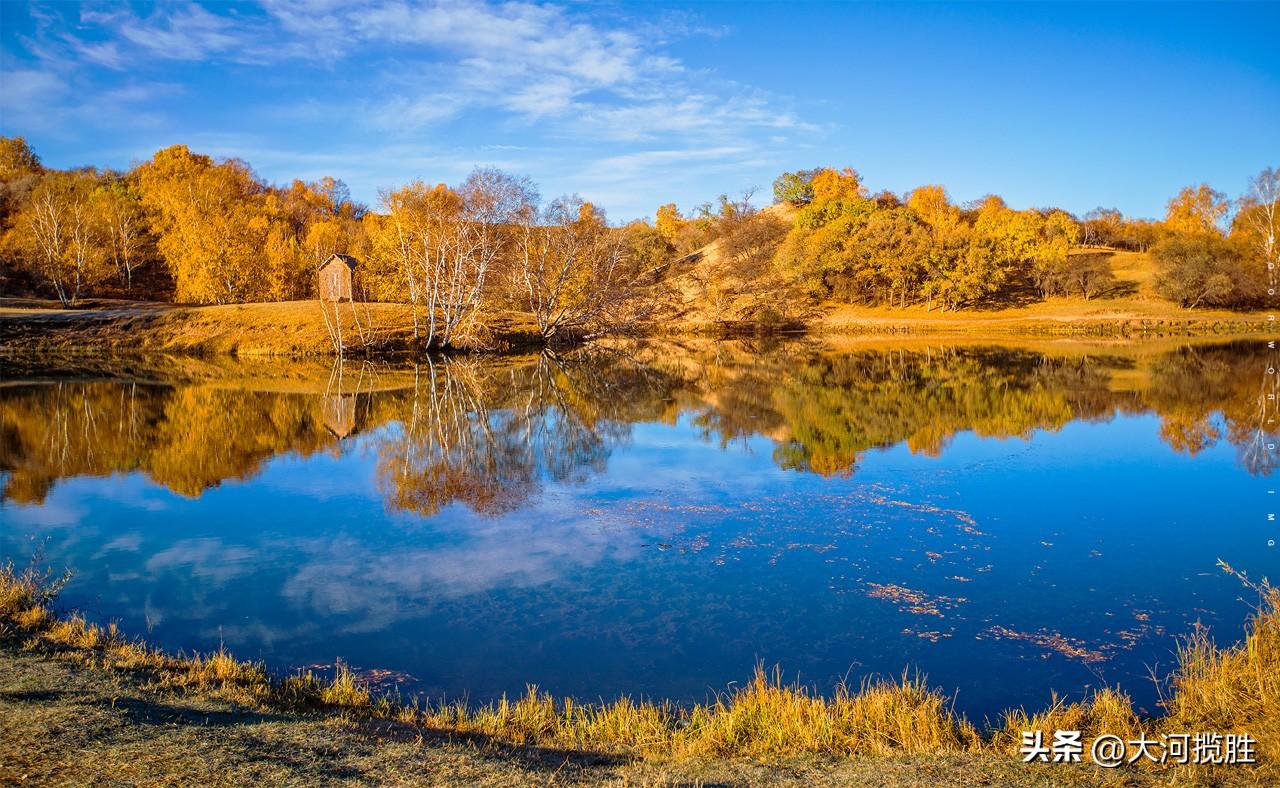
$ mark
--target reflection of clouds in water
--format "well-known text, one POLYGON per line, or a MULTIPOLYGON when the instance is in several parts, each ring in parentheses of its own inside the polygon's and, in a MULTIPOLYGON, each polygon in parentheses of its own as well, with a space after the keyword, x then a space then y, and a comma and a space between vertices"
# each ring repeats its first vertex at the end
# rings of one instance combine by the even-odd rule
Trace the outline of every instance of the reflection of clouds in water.
POLYGON ((224 583, 250 571, 249 561, 256 557, 257 553, 245 547, 233 545, 224 545, 221 540, 212 538, 193 538, 179 541, 168 548, 153 555, 146 563, 146 568, 152 572, 162 572, 166 570, 188 568, 191 576, 219 583, 224 583))
POLYGON ((205 627, 202 631, 202 636, 205 642, 223 641, 232 643, 253 644, 255 649, 269 651, 274 650, 278 644, 288 645, 304 639, 324 636, 330 630, 320 624, 309 619, 297 618, 290 622, 290 626, 284 626, 277 622, 269 623, 259 620, 243 621, 227 621, 216 627, 205 627))
POLYGON ((34 505, 15 505, 7 503, 0 507, 0 519, 11 526, 33 528, 58 528, 77 525, 84 519, 88 512, 87 507, 77 500, 49 499, 42 504, 34 505))
POLYGON ((107 542, 91 557, 95 560, 99 559, 111 552, 136 552, 140 549, 142 542, 142 534, 134 531, 133 533, 123 534, 107 542))
POLYGON ((95 486, 92 494, 101 499, 122 504, 130 508, 151 512, 159 512, 168 509, 171 495, 166 488, 140 473, 116 473, 111 475, 108 484, 95 486))
POLYGON ((277 494, 304 496, 309 499, 322 502, 353 495, 364 498, 377 499, 375 480, 376 468, 370 457, 370 452, 360 441, 368 441, 366 436, 333 447, 339 456, 319 452, 305 457, 292 454, 274 457, 265 464, 254 482, 262 488, 277 494))
POLYGON ((636 539, 584 517, 552 500, 537 508, 501 518, 484 518, 465 513, 455 522, 432 521, 433 529, 447 538, 443 544, 384 553, 355 540, 313 541, 302 547, 309 555, 281 592, 298 607, 306 607, 326 615, 338 614, 357 618, 346 631, 369 631, 381 628, 401 614, 404 608, 428 607, 433 600, 489 592, 506 588, 525 588, 556 581, 572 571, 608 560, 626 560, 636 553, 636 539))
POLYGON ((744 441, 736 441, 728 448, 707 440, 691 425, 689 417, 682 417, 675 430, 666 425, 640 424, 633 428, 629 451, 610 457, 610 479, 628 480, 629 485, 663 492, 678 490, 681 497, 710 498, 731 492, 736 496, 751 497, 772 487, 779 479, 779 471, 770 463, 762 465, 759 458, 769 458, 773 450, 773 440, 757 437, 744 441))

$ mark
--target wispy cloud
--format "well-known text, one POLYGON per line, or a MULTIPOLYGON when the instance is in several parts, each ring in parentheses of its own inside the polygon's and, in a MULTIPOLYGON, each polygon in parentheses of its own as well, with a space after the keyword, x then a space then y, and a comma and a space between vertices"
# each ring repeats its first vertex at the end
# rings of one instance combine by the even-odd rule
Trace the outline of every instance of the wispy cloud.
MULTIPOLYGON (((305 60, 338 69, 356 63, 366 69, 371 56, 391 51, 391 63, 376 69, 377 78, 367 85, 365 108, 373 126, 411 133, 474 110, 498 110, 528 121, 585 122, 588 131, 621 141, 650 135, 704 133, 731 128, 800 128, 791 113, 772 106, 779 100, 690 72, 678 59, 664 53, 653 24, 628 24, 573 8, 520 1, 503 3, 410 1, 264 0, 260 11, 234 8, 220 14, 196 3, 159 7, 144 17, 127 10, 81 14, 76 30, 47 35, 29 45, 42 59, 73 60, 119 70, 159 60, 263 64, 305 60)), ((672 16, 664 38, 719 33, 694 26, 687 16, 672 16)), ((56 27, 55 21, 43 20, 44 29, 56 27)))
POLYGON ((4 86, 0 93, 0 108, 8 119, 11 113, 21 115, 38 106, 42 102, 57 100, 66 90, 66 85, 63 79, 50 71, 34 69, 15 69, 0 71, 0 82, 4 86))
MULTIPOLYGON (((141 13, 134 7, 83 10, 71 19, 58 7, 32 9, 36 33, 19 39, 28 54, 21 68, 12 70, 3 98, 7 122, 70 133, 71 124, 168 129, 190 143, 197 132, 243 132, 253 146, 280 152, 264 163, 247 150, 228 151, 272 172, 269 160, 297 160, 296 139, 281 137, 281 129, 340 125, 326 151, 350 151, 358 143, 375 156, 412 151, 405 160, 345 164, 397 178, 418 161, 436 162, 467 147, 513 142, 525 150, 506 157, 524 171, 583 175, 622 197, 655 174, 651 168, 737 166, 754 158, 762 148, 812 132, 783 98, 690 67, 671 52, 673 43, 685 39, 724 36, 728 30, 701 25, 695 14, 667 10, 638 19, 618 7, 473 0, 263 0, 258 5, 161 4, 141 13), (175 68, 254 82, 235 111, 236 126, 217 126, 217 117, 195 129, 169 94, 175 68), (470 139, 475 129, 485 130, 484 139, 470 139), (635 164, 650 155, 649 170, 635 164), (639 145, 641 158, 626 158, 639 145)), ((192 101, 211 88, 190 86, 192 101)))
POLYGON ((146 19, 124 17, 117 30, 121 36, 141 49, 157 57, 180 60, 200 60, 219 55, 232 54, 245 50, 248 37, 242 25, 230 18, 214 14, 194 3, 171 11, 161 10, 146 19))

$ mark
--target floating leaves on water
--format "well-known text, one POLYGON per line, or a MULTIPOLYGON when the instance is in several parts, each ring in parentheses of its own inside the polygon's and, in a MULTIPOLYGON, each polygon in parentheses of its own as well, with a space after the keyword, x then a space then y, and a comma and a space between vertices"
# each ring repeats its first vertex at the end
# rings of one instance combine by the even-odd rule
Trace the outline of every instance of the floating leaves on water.
POLYGON ((1100 651, 1090 649, 1085 642, 1074 638, 1070 638, 1052 630, 1041 630, 1037 632, 1021 632, 1002 626, 996 625, 977 635, 978 639, 1008 639, 1026 642, 1045 650, 1042 656, 1046 658, 1055 652, 1064 656, 1090 664, 1107 661, 1107 657, 1100 651))
POLYGON ((919 615, 928 615, 944 617, 943 609, 955 609, 959 604, 969 601, 965 598, 933 595, 896 584, 882 584, 869 582, 867 596, 877 599, 892 601, 903 611, 919 615))
POLYGON ((953 637, 951 632, 942 632, 935 630, 920 631, 909 628, 905 628, 900 632, 905 635, 912 635, 921 639, 926 640, 932 643, 938 643, 941 639, 953 637))

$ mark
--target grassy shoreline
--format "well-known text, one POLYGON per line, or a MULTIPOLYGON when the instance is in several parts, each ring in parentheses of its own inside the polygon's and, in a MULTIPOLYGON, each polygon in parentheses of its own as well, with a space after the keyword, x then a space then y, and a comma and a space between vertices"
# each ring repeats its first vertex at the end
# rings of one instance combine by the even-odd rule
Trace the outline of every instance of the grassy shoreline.
MULTIPOLYGON (((210 306, 187 306, 143 302, 91 301, 74 310, 62 310, 47 303, 22 299, 0 299, 0 349, 10 353, 100 353, 125 351, 194 355, 283 356, 333 356, 336 351, 318 302, 308 301, 210 306)), ((1267 327, 1266 314, 1182 310, 1171 305, 1142 302, 1118 305, 1063 301, 987 312, 943 313, 919 309, 857 308, 828 304, 804 320, 766 331, 752 323, 716 323, 687 318, 651 327, 651 335, 659 337, 726 337, 773 333, 809 334, 816 336, 894 336, 1075 337, 1148 338, 1170 336, 1210 336, 1231 337, 1257 335, 1267 327)), ((422 352, 421 340, 414 337, 412 311, 406 304, 341 305, 350 354, 394 355, 422 352), (357 340, 360 332, 371 339, 368 349, 357 340)), ((535 349, 543 344, 529 316, 514 311, 495 314, 473 342, 473 350, 502 351, 535 349)))
MULTIPOLYGON (((453 756, 478 759, 516 779, 514 772, 552 752, 569 771, 565 780, 665 781, 690 779, 741 780, 732 774, 750 764, 751 781, 768 781, 794 770, 832 775, 847 771, 848 782, 876 782, 881 769, 855 774, 873 763, 902 769, 906 785, 932 771, 960 768, 968 775, 989 773, 996 782, 1204 782, 1273 782, 1280 777, 1280 590, 1260 586, 1261 604, 1240 645, 1221 649, 1200 632, 1179 649, 1179 666, 1169 678, 1164 717, 1140 720, 1123 692, 1107 688, 1078 703, 1054 702, 1039 712, 1012 711, 995 727, 981 731, 952 709, 945 694, 916 677, 873 681, 823 697, 760 669, 748 685, 691 708, 622 698, 611 703, 579 704, 530 689, 524 696, 477 708, 463 704, 413 706, 373 693, 344 669, 330 682, 307 673, 276 677, 261 663, 243 662, 226 653, 187 656, 164 653, 54 606, 60 582, 32 571, 18 572, 10 566, 0 571, 0 659, 10 676, 13 669, 49 676, 63 673, 101 689, 108 682, 140 704, 209 707, 271 718, 280 725, 319 726, 346 744, 329 747, 333 769, 353 752, 389 745, 385 757, 407 757, 406 741, 419 748, 462 747, 453 756), (1071 767, 1022 765, 1017 752, 1021 730, 1080 729, 1088 742, 1094 735, 1204 731, 1249 733, 1258 738, 1257 767, 1162 766, 1147 764, 1108 771, 1087 763, 1071 767)), ((0 719, 6 731, 33 731, 27 717, 48 712, 49 700, 34 689, 0 689, 0 719)), ((8 734, 0 745, 0 769, 38 770, 49 764, 24 755, 8 734)), ((235 755, 246 767, 265 755, 242 741, 235 755)), ((194 752, 174 754, 177 766, 199 756, 194 752)), ((188 749, 202 741, 198 730, 192 730, 188 749)))

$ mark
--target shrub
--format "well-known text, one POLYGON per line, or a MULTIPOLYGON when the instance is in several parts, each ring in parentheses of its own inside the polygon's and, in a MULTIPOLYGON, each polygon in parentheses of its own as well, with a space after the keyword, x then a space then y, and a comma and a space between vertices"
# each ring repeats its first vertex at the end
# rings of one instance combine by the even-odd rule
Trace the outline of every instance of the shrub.
POLYGON ((1228 308, 1248 306, 1257 303, 1265 292, 1265 287, 1247 259, 1234 244, 1213 233, 1175 234, 1157 245, 1152 253, 1157 269, 1155 285, 1160 295, 1178 303, 1185 308, 1210 307, 1228 308))

